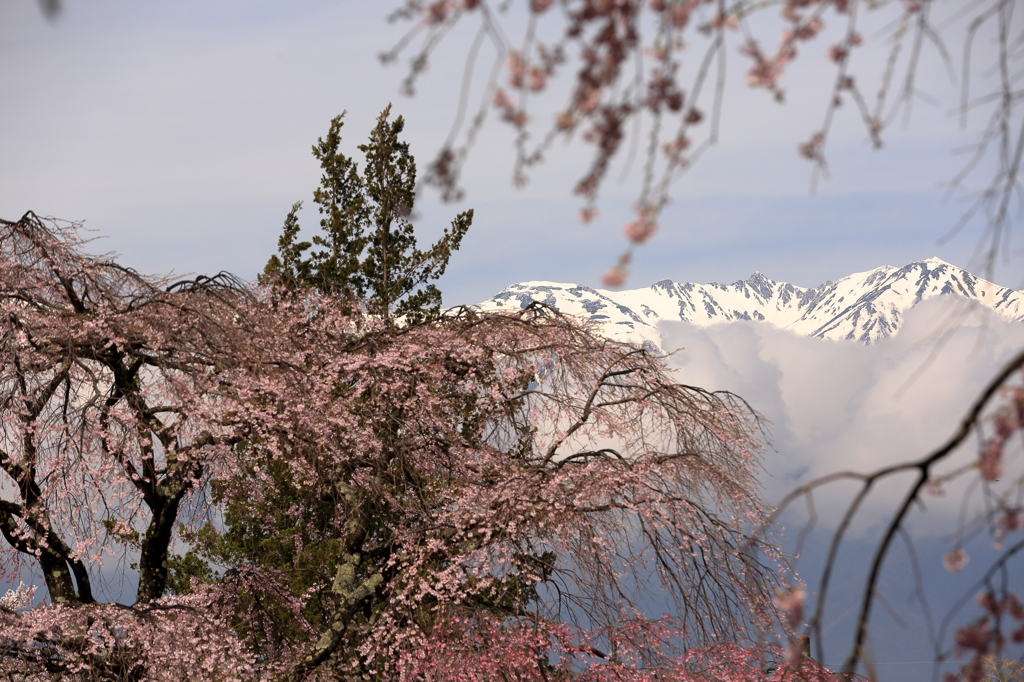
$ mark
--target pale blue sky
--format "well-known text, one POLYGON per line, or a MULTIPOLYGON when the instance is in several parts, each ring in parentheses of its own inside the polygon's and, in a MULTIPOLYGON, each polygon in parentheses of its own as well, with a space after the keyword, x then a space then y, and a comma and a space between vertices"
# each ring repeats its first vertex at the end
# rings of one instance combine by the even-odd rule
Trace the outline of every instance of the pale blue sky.
MULTIPOLYGON (((122 253, 124 262, 144 272, 209 272, 225 269, 250 279, 263 267, 292 201, 303 199, 309 208, 319 169, 308 150, 334 115, 348 109, 344 146, 352 154, 388 100, 408 119, 407 135, 423 167, 444 138, 453 116, 462 34, 456 34, 412 100, 399 94, 402 67, 383 68, 375 57, 403 32, 384 21, 389 3, 232 1, 131 2, 116 0, 69 1, 56 22, 46 22, 33 0, 0 0, 0 216, 13 219, 26 210, 82 221, 105 238, 95 248, 122 253)), ((825 82, 824 43, 810 44, 807 62, 789 74, 789 102, 782 107, 743 86, 740 58, 731 54, 736 86, 728 89, 721 142, 678 183, 675 202, 665 211, 662 233, 638 252, 629 286, 644 286, 658 280, 732 282, 760 269, 771 278, 809 286, 884 264, 900 265, 934 255, 969 268, 976 230, 940 247, 935 241, 956 222, 961 204, 944 202, 938 184, 951 178, 960 166, 950 149, 969 140, 946 113, 958 94, 936 62, 922 72, 924 85, 944 103, 938 109, 919 104, 909 127, 892 129, 883 152, 870 150, 850 108, 842 112, 832 140, 832 178, 809 196, 810 167, 794 150, 820 122, 823 97, 807 85, 825 82)), ((579 144, 557 150, 524 190, 511 188, 511 132, 492 121, 467 169, 468 200, 457 206, 442 206, 428 189, 419 201, 420 228, 429 238, 463 207, 476 208, 475 224, 441 284, 448 304, 478 302, 517 280, 543 279, 594 284, 624 245, 621 234, 639 174, 607 186, 600 219, 590 226, 579 225, 569 188, 586 164, 586 150, 579 144)), ((996 275, 1002 284, 1020 286, 1019 264, 1011 264, 996 275)), ((315 225, 314 211, 306 209, 304 224, 315 225)))

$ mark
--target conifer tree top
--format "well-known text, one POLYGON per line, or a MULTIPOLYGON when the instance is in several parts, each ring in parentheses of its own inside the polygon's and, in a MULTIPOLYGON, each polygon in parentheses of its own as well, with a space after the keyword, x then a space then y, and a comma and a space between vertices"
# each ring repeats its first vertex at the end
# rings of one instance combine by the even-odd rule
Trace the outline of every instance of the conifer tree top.
POLYGON ((437 242, 425 250, 419 250, 411 221, 415 199, 416 165, 407 143, 398 139, 405 126, 402 116, 390 121, 390 103, 381 113, 367 143, 357 147, 366 157, 362 174, 354 160, 339 151, 344 113, 332 119, 327 136, 311 148, 323 171, 320 185, 313 194, 321 217, 321 232, 308 241, 299 241, 300 228, 297 213, 303 202, 296 202, 286 218, 276 255, 272 256, 264 271, 263 282, 275 281, 290 287, 305 286, 364 305, 369 313, 390 321, 399 316, 414 322, 435 316, 440 311, 441 293, 433 281, 443 275, 452 252, 457 250, 474 217, 472 209, 459 214, 437 242))

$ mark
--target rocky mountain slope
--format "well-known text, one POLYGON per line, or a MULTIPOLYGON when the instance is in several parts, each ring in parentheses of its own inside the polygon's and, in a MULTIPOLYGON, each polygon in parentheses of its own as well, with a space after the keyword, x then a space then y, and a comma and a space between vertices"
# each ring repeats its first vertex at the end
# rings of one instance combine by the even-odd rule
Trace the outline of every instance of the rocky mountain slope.
POLYGON ((937 258, 931 258, 901 267, 884 266, 810 288, 774 281, 757 272, 747 279, 729 285, 680 283, 664 280, 642 289, 611 291, 576 285, 538 281, 513 284, 479 306, 483 310, 521 308, 536 300, 557 309, 602 324, 603 331, 613 338, 639 343, 648 342, 660 347, 659 321, 683 321, 701 326, 742 320, 757 321, 810 336, 871 344, 896 332, 906 311, 925 300, 940 296, 954 296, 990 308, 1007 321, 1024 321, 1024 292, 996 285, 937 258))

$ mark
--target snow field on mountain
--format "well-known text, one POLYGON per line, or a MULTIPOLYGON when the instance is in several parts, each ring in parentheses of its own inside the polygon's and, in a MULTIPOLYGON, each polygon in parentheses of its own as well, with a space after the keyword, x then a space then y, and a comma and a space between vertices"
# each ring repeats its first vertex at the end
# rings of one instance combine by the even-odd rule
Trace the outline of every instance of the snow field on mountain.
POLYGON ((611 291, 554 282, 528 282, 512 285, 479 306, 484 310, 519 309, 534 300, 601 325, 603 333, 615 339, 664 347, 658 327, 659 322, 682 321, 702 327, 726 322, 755 321, 803 335, 873 344, 897 332, 907 311, 925 300, 938 297, 958 298, 995 311, 1002 320, 1024 320, 1024 293, 990 283, 934 257, 901 267, 884 266, 810 288, 774 281, 759 273, 731 285, 676 283, 666 279, 643 289, 611 291))

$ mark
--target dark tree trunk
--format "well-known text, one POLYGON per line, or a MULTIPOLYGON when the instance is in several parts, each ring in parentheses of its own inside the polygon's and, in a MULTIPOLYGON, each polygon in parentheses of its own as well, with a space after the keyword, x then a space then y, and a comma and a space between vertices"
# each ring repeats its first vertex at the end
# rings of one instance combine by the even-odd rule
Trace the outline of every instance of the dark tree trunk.
POLYGON ((141 541, 141 554, 139 568, 140 576, 136 602, 148 602, 162 597, 166 589, 168 576, 167 560, 169 552, 169 548, 180 502, 183 492, 169 499, 165 498, 157 505, 151 505, 153 515, 149 525, 141 541))
POLYGON ((40 564, 51 600, 53 604, 63 603, 67 604, 80 602, 79 596, 74 585, 71 572, 66 561, 52 552, 44 550, 39 557, 40 564))

